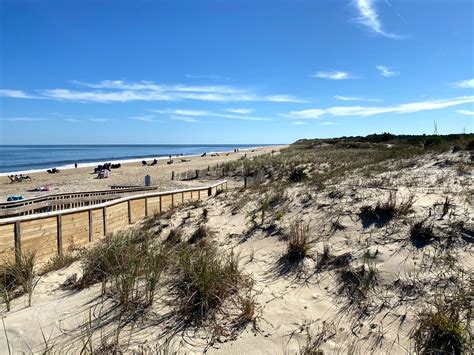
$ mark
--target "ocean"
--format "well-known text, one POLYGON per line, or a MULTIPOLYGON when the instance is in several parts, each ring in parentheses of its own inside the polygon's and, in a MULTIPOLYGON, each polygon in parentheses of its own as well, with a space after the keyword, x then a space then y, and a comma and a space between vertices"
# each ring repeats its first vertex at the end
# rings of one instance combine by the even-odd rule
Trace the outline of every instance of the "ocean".
POLYGON ((162 159, 166 158, 170 155, 174 156, 183 155, 189 156, 200 155, 205 152, 224 152, 233 151, 236 147, 241 150, 270 145, 254 144, 223 144, 219 145, 0 145, 0 175, 7 175, 13 173, 28 173, 45 170, 55 167, 61 170, 71 168, 77 163, 79 167, 93 166, 107 162, 123 163, 153 158, 162 159))

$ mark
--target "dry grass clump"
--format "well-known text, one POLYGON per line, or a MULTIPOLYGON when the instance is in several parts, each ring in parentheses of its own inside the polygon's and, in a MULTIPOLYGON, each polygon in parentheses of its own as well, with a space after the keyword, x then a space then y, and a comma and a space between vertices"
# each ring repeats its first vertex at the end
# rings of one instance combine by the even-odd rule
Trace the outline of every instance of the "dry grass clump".
POLYGON ((35 282, 36 275, 35 270, 35 252, 20 252, 17 253, 14 261, 7 261, 2 265, 0 267, 0 290, 3 300, 6 305, 7 311, 9 311, 12 298, 19 295, 24 294, 28 294, 28 306, 31 306, 33 290, 36 287, 37 281, 35 282))
POLYGON ((324 355, 324 352, 321 348, 321 346, 337 334, 335 323, 323 321, 322 326, 313 334, 310 330, 311 322, 307 322, 302 325, 302 329, 306 334, 306 340, 305 345, 300 348, 298 353, 302 355, 324 355))
POLYGON ((74 261, 78 260, 78 256, 74 255, 71 253, 64 253, 56 255, 49 260, 47 264, 43 266, 40 272, 41 275, 47 274, 47 273, 65 268, 71 265, 74 261))
MULTIPOLYGON (((177 252, 175 264, 173 268, 173 276, 171 280, 171 291, 175 298, 171 302, 180 318, 191 324, 200 325, 212 319, 214 320, 219 313, 225 314, 224 304, 228 301, 236 298, 241 294, 248 291, 251 286, 251 279, 243 274, 240 268, 237 256, 232 253, 228 255, 223 255, 212 245, 204 241, 194 245, 182 244, 177 252)), ((249 314, 251 310, 247 309, 244 313, 249 314)))
POLYGON ((309 252, 311 248, 310 233, 310 228, 309 223, 304 223, 303 221, 297 220, 290 225, 290 232, 288 236, 286 241, 287 245, 287 249, 284 255, 284 259, 288 262, 293 263, 299 262, 308 256, 309 252))
POLYGON ((307 175, 302 167, 297 167, 293 169, 288 178, 289 181, 295 183, 301 182, 307 179, 307 175))
POLYGON ((374 264, 368 263, 356 268, 351 268, 340 270, 339 275, 341 283, 340 288, 340 292, 346 295, 354 303, 360 304, 366 299, 368 292, 374 289, 377 283, 378 277, 378 271, 374 264))
POLYGON ((414 195, 412 194, 403 199, 400 203, 397 203, 397 199, 396 192, 390 192, 386 201, 382 203, 379 201, 375 207, 366 205, 361 208, 360 213, 360 217, 362 218, 364 226, 367 227, 374 223, 377 227, 381 227, 387 223, 393 218, 397 216, 405 216, 413 211, 412 207, 414 203, 414 195))
POLYGON ((419 315, 419 320, 417 325, 412 334, 415 341, 415 348, 417 353, 424 354, 467 354, 471 350, 468 338, 469 336, 466 327, 461 317, 461 303, 459 299, 455 299, 450 301, 442 300, 435 303, 434 309, 422 311, 419 315))
POLYGON ((172 229, 171 229, 164 243, 168 246, 172 246, 177 245, 182 242, 182 233, 180 229, 176 228, 172 229))
POLYGON ((348 267, 352 257, 351 253, 347 252, 337 256, 331 254, 329 246, 325 244, 322 254, 318 253, 318 259, 316 267, 316 272, 321 272, 327 270, 336 269, 346 267, 348 267))
POLYGON ((429 244, 438 239, 438 237, 434 234, 432 226, 427 225, 425 220, 414 223, 410 231, 410 239, 413 245, 418 248, 421 248, 429 244))
POLYGON ((127 310, 132 306, 148 306, 152 304, 161 273, 165 267, 166 261, 166 251, 159 245, 153 244, 153 236, 140 230, 131 231, 124 231, 107 237, 98 245, 83 253, 83 277, 77 282, 77 287, 82 288, 89 286, 97 282, 102 282, 104 291, 110 283, 112 296, 127 310))
POLYGON ((191 236, 188 241, 190 244, 194 244, 202 240, 207 239, 213 235, 213 231, 207 226, 203 224, 201 224, 194 232, 191 236))

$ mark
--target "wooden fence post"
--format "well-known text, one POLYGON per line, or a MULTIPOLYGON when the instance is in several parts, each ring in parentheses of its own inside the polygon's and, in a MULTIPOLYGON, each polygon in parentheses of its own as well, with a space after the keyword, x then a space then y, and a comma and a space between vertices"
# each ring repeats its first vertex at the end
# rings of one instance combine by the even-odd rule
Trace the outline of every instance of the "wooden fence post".
POLYGON ((62 255, 63 254, 63 250, 62 231, 62 217, 59 213, 59 215, 57 215, 57 241, 58 255, 62 255))
POLYGON ((174 180, 175 173, 173 170, 172 173, 171 180, 174 180))
POLYGON ((15 222, 14 231, 14 235, 15 241, 14 239, 15 245, 15 258, 18 258, 21 252, 21 233, 20 222, 18 221, 15 222))
POLYGON ((148 217, 148 200, 145 196, 145 217, 148 217))
POLYGON ((128 215, 128 224, 131 224, 132 223, 131 212, 131 204, 130 200, 127 201, 128 215))
POLYGON ((90 209, 88 210, 89 228, 89 242, 92 242, 93 231, 92 224, 92 210, 90 209))

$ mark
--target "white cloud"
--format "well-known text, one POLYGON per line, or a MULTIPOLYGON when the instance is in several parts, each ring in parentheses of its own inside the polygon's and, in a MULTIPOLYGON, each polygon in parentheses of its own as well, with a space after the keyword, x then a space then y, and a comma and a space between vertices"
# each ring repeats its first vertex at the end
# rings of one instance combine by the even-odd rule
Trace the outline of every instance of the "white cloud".
POLYGON ((321 124, 319 125, 336 125, 336 123, 331 121, 324 121, 319 123, 321 124))
POLYGON ((385 77, 391 77, 399 75, 399 73, 393 71, 387 67, 383 65, 377 65, 376 67, 380 72, 381 75, 385 77))
POLYGON ((312 77, 317 78, 333 80, 339 80, 354 79, 355 77, 348 73, 343 71, 321 71, 312 75, 312 77))
POLYGON ((455 87, 462 88, 474 88, 474 77, 473 79, 469 79, 461 81, 459 81, 453 84, 455 87))
POLYGON ((251 90, 224 85, 184 85, 180 84, 168 85, 164 85, 149 81, 128 82, 121 80, 105 80, 94 83, 79 81, 76 80, 71 82, 83 88, 77 89, 61 88, 40 90, 38 95, 34 96, 20 90, 0 89, 0 96, 22 99, 30 98, 59 100, 60 101, 109 103, 119 102, 142 101, 168 101, 191 100, 217 102, 249 102, 253 101, 270 102, 283 102, 302 103, 306 101, 287 94, 270 95, 264 95, 256 93, 251 90))
POLYGON ((177 120, 186 122, 191 123, 195 123, 199 122, 195 119, 191 117, 183 116, 173 116, 169 118, 172 120, 177 120))
POLYGON ((379 102, 382 100, 378 99, 365 98, 359 97, 355 97, 345 96, 335 95, 334 98, 341 101, 356 101, 375 102, 379 102))
POLYGON ((364 117, 387 113, 398 113, 398 114, 419 112, 422 111, 443 109, 448 107, 460 105, 474 102, 474 96, 464 96, 448 99, 435 100, 429 101, 415 102, 391 106, 339 106, 327 108, 319 108, 297 111, 292 111, 287 114, 283 114, 282 116, 297 119, 321 119, 323 115, 340 116, 355 116, 364 117))
POLYGON ((33 99, 38 98, 38 97, 30 95, 20 90, 0 89, 0 97, 20 98, 23 99, 33 99))
POLYGON ((72 123, 77 123, 82 121, 80 120, 75 118, 71 118, 67 117, 69 118, 64 118, 64 122, 65 121, 72 123))
POLYGON ((89 118, 89 121, 99 123, 103 123, 109 121, 109 119, 105 118, 89 118))
POLYGON ((156 121, 152 118, 156 117, 153 115, 144 115, 142 116, 138 116, 128 117, 132 120, 135 120, 145 122, 154 122, 156 121))
POLYGON ((43 90, 42 93, 43 97, 53 99, 64 101, 85 102, 97 102, 101 103, 124 102, 141 100, 142 101, 170 101, 176 99, 171 96, 154 91, 138 92, 133 90, 115 91, 108 92, 100 91, 89 92, 79 91, 74 91, 66 89, 53 89, 51 90, 43 90))
POLYGON ((44 118, 28 117, 11 117, 7 118, 2 118, 3 121, 18 122, 30 122, 45 121, 49 120, 48 118, 44 118))
POLYGON ((356 0, 355 3, 360 15, 355 21, 365 26, 370 30, 377 34, 387 38, 396 39, 403 39, 403 37, 395 34, 389 33, 383 30, 382 24, 376 11, 374 8, 374 0, 356 0))
POLYGON ((218 81, 230 80, 230 78, 228 77, 216 75, 210 74, 212 75, 201 75, 185 74, 185 77, 192 79, 206 79, 218 81))
POLYGON ((290 95, 270 95, 268 96, 267 96, 261 100, 254 100, 257 101, 262 101, 279 102, 298 103, 307 103, 307 101, 303 99, 300 99, 290 95))
POLYGON ((457 110, 456 113, 463 114, 463 115, 467 115, 471 116, 474 115, 474 111, 472 110, 457 110))
POLYGON ((299 119, 318 119, 322 116, 328 112, 324 109, 306 109, 308 110, 292 111, 287 114, 281 114, 281 116, 299 119))
POLYGON ((178 116, 188 116, 194 117, 198 116, 215 117, 233 119, 243 120, 258 121, 270 121, 270 118, 250 116, 245 115, 241 114, 236 115, 214 112, 196 110, 178 109, 159 110, 151 109, 150 111, 157 113, 164 114, 168 114, 178 116))
POLYGON ((306 125, 307 123, 308 122, 300 121, 295 121, 291 123, 294 125, 306 125))
POLYGON ((229 108, 225 110, 228 112, 240 114, 248 114, 254 111, 253 109, 245 108, 229 108))

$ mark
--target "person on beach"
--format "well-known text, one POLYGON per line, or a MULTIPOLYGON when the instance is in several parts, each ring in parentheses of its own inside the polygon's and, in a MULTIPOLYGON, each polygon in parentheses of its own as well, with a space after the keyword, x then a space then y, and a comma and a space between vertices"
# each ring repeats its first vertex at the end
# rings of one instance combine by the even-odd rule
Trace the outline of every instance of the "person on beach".
POLYGON ((75 162, 75 168, 79 167, 78 166, 77 162, 76 164, 75 162))

